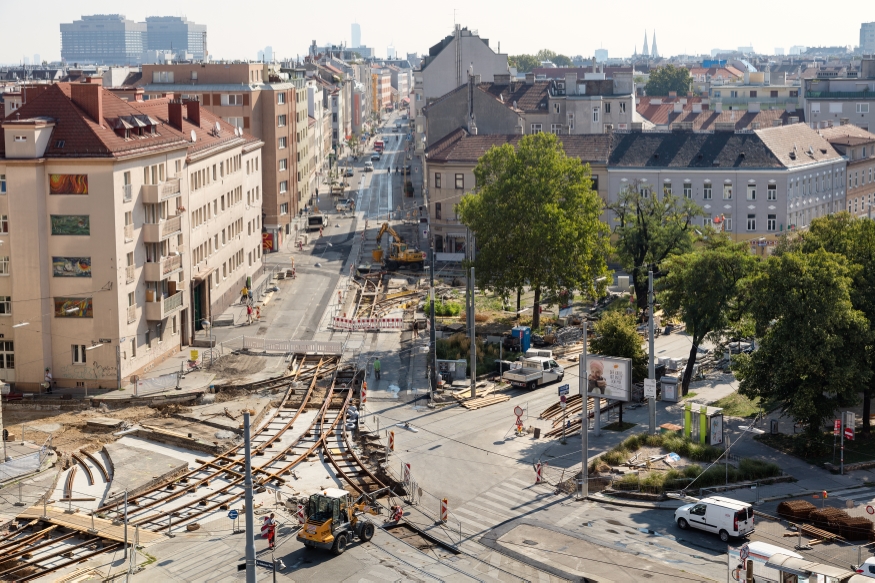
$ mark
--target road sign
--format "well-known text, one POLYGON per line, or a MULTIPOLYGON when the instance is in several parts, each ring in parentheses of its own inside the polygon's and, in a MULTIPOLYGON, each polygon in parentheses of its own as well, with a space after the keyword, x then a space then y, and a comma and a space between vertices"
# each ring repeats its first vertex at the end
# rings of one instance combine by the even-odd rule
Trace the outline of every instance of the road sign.
POLYGON ((834 435, 838 436, 841 432, 841 421, 840 419, 836 419, 835 421, 834 419, 834 435))
POLYGON ((565 400, 564 395, 562 398, 561 396, 560 406, 563 410, 567 407, 567 403, 565 400))
POLYGON ((561 396, 568 395, 570 390, 570 386, 569 384, 565 384, 558 387, 558 394, 561 396))
POLYGON ((515 406, 514 409, 514 414, 516 417, 520 417, 524 414, 524 410, 519 406, 515 406))
POLYGON ((644 379, 644 398, 656 398, 657 394, 657 383, 655 379, 644 379))
POLYGON ((239 514, 237 510, 233 510, 233 509, 228 512, 228 516, 231 520, 235 520, 238 518, 239 514))
POLYGON ((255 562, 256 566, 259 566, 268 569, 273 570, 274 568, 274 563, 267 561, 256 559, 255 562))
POLYGON ((852 427, 845 427, 844 430, 844 437, 846 440, 853 441, 854 439, 854 428, 852 427))
POLYGON ((746 542, 740 549, 740 555, 741 561, 745 561, 749 558, 750 554, 750 551, 749 546, 746 542))

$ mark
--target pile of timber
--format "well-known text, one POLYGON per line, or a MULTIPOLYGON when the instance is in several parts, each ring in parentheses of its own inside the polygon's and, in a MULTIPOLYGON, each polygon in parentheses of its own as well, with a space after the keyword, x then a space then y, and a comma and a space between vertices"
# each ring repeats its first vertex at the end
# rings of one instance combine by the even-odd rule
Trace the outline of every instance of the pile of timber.
POLYGON ((490 395, 462 400, 460 403, 465 409, 474 410, 510 400, 510 396, 505 394, 493 394, 490 395))

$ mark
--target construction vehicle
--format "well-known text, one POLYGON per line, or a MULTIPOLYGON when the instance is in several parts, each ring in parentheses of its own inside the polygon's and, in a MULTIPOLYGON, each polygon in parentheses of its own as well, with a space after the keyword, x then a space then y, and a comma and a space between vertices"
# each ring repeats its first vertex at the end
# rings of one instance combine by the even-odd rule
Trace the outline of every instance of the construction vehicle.
POLYGON ((380 515, 382 507, 376 500, 376 495, 389 488, 382 489, 368 495, 362 495, 353 502, 348 491, 336 488, 328 488, 311 495, 305 504, 306 520, 296 536, 307 548, 316 548, 330 551, 337 555, 342 554, 354 537, 364 542, 370 541, 375 532, 375 524, 364 515, 380 515))
POLYGON ((416 249, 411 249, 388 223, 384 223, 377 234, 376 241, 378 248, 372 251, 372 256, 374 261, 382 263, 384 258, 384 252, 380 245, 383 234, 387 232, 393 237, 394 241, 390 244, 389 251, 389 256, 385 263, 386 269, 390 271, 396 270, 400 267, 407 267, 415 270, 419 270, 423 269, 426 256, 425 253, 416 249))

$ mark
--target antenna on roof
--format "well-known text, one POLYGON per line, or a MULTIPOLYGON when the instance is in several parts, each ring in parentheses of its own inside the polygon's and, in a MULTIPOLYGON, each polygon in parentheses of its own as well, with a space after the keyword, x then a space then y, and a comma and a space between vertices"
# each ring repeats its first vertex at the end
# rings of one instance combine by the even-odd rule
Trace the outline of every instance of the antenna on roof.
POLYGON ((192 129, 190 133, 191 141, 192 142, 196 142, 197 138, 195 131, 192 129))

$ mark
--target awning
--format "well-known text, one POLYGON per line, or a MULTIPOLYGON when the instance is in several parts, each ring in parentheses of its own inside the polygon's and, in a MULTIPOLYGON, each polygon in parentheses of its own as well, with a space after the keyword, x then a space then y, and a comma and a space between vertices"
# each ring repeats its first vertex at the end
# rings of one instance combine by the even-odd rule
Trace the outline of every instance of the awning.
POLYGON ((400 100, 405 103, 409 103, 410 100, 409 97, 405 97, 400 100))
POLYGON ((201 281, 205 279, 213 273, 216 269, 216 267, 211 267, 203 270, 193 275, 193 279, 197 281, 201 281))
POLYGON ((813 574, 818 574, 845 580, 855 574, 855 571, 823 564, 811 562, 806 560, 793 557, 779 553, 771 556, 765 566, 787 573, 805 577, 809 577, 813 574))

